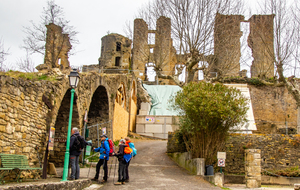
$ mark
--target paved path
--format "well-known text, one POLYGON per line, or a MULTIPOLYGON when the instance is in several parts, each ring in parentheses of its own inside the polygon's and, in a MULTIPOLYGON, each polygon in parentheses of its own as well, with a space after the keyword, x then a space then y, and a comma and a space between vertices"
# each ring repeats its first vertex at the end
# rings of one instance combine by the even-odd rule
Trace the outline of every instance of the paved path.
MULTIPOLYGON (((148 141, 142 140, 144 141, 136 141, 135 145, 138 151, 138 155, 131 161, 129 169, 130 182, 120 186, 113 185, 112 174, 108 182, 104 185, 103 189, 131 189, 143 189, 147 190, 156 189, 167 189, 169 190, 174 189, 178 190, 179 189, 204 189, 202 190, 221 189, 212 185, 198 176, 191 175, 185 170, 179 167, 166 155, 166 151, 167 141, 148 140, 148 141)), ((117 181, 117 170, 116 172, 116 176, 114 181, 117 181)))

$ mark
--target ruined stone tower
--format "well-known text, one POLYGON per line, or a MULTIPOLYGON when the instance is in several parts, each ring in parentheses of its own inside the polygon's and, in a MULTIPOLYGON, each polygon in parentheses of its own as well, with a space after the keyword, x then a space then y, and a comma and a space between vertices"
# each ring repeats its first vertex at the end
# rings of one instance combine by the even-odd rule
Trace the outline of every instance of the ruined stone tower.
POLYGON ((273 59, 274 53, 274 47, 273 43, 274 39, 273 28, 273 20, 275 15, 254 15, 249 19, 250 25, 250 33, 248 39, 248 44, 252 51, 252 55, 254 59, 252 63, 251 70, 251 77, 258 77, 267 78, 274 77, 274 63, 273 59))
POLYGON ((39 71, 42 70, 54 68, 60 68, 61 70, 66 69, 68 69, 70 66, 68 59, 68 54, 71 48, 72 48, 68 34, 63 34, 62 32, 62 28, 52 23, 48 24, 50 25, 46 25, 47 29, 47 33, 46 42, 45 49, 46 47, 45 53, 44 64, 40 65, 36 67, 39 71))
POLYGON ((104 69, 104 72, 109 72, 118 69, 129 69, 131 53, 131 40, 121 35, 112 33, 103 37, 102 36, 101 42, 102 46, 101 47, 101 56, 99 59, 99 64, 100 68, 104 69))
MULTIPOLYGON (((175 65, 177 61, 176 58, 176 52, 172 44, 171 31, 171 19, 166 17, 162 16, 156 21, 156 30, 149 30, 146 22, 142 19, 135 19, 134 24, 133 51, 132 49, 133 56, 132 59, 132 67, 136 76, 139 76, 142 80, 146 80, 146 64, 150 63, 154 63, 154 64, 162 69, 161 73, 167 75, 171 75, 174 71, 175 65), (148 42, 148 34, 155 34, 155 43, 148 42)), ((165 84, 171 84, 173 81, 165 80, 160 80, 165 84)))
POLYGON ((216 61, 212 67, 211 72, 222 72, 223 75, 228 76, 238 76, 240 69, 240 62, 239 64, 241 54, 240 49, 240 39, 242 35, 240 28, 240 22, 244 20, 244 16, 240 15, 224 15, 217 13, 215 18, 214 35, 214 54, 216 57, 216 61))

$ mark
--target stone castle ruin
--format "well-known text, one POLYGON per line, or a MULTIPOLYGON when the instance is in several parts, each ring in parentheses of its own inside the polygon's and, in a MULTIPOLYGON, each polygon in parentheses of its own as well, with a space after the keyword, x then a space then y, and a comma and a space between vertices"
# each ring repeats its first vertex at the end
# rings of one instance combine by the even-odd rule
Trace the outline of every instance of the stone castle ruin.
POLYGON ((48 24, 50 25, 46 25, 47 29, 46 43, 45 48, 46 48, 45 53, 44 64, 38 65, 36 69, 41 72, 41 71, 48 72, 48 70, 54 68, 58 68, 62 70, 68 69, 70 68, 70 64, 68 60, 68 54, 72 47, 70 42, 69 35, 67 34, 63 34, 62 32, 62 28, 52 23, 48 24))
MULTIPOLYGON (((108 136, 114 140, 118 140, 127 136, 129 131, 135 131, 135 122, 139 104, 142 98, 137 95, 141 93, 141 86, 137 78, 147 81, 147 65, 153 64, 160 67, 163 75, 173 75, 176 67, 185 57, 176 53, 171 36, 171 18, 161 17, 156 21, 156 30, 149 30, 148 26, 144 20, 135 18, 133 40, 118 34, 108 34, 101 39, 101 56, 97 65, 88 65, 83 67, 79 84, 75 92, 72 126, 77 126, 82 132, 84 124, 84 114, 88 115, 88 126, 106 123, 100 127, 106 129, 108 136), (148 41, 149 35, 155 36, 153 41, 148 41)), ((53 150, 50 155, 49 160, 57 166, 63 165, 70 101, 70 89, 66 75, 54 81, 30 81, 1 75, 0 86, 0 152, 8 154, 23 154, 28 156, 31 165, 38 165, 38 154, 43 158, 50 127, 55 127, 55 140, 53 150), (35 149, 36 145, 41 147, 38 153, 35 149)), ((226 71, 225 75, 232 76, 241 75, 239 60, 241 55, 240 44, 240 38, 242 34, 240 27, 241 22, 250 22, 250 34, 247 41, 252 51, 254 60, 251 69, 251 77, 272 77, 274 73, 274 67, 271 55, 273 51, 273 21, 274 15, 254 15, 247 21, 240 15, 225 15, 217 14, 214 37, 214 55, 207 55, 214 58, 208 63, 212 65, 211 72, 216 72, 222 68, 231 68, 226 71)), ((283 128, 286 112, 289 116, 291 127, 296 128, 295 102, 283 87, 276 88, 251 86, 250 90, 258 131, 264 133, 276 133, 276 128, 283 128)), ((44 64, 37 66, 38 70, 44 73, 49 72, 54 69, 58 69, 69 72, 70 66, 68 59, 68 53, 72 47, 68 35, 62 33, 62 28, 50 23, 47 27, 47 39, 44 64)), ((97 142, 97 128, 91 128, 88 140, 93 140, 93 144, 97 142)), ((170 79, 159 80, 160 84, 175 84, 170 79)))
MULTIPOLYGON (((171 22, 170 18, 162 16, 156 21, 156 30, 149 30, 147 23, 142 19, 135 19, 132 46, 131 50, 131 40, 119 34, 111 34, 107 35, 102 38, 101 55, 99 59, 99 65, 84 66, 85 71, 96 69, 101 69, 102 72, 108 73, 125 72, 130 70, 134 73, 136 77, 140 78, 144 81, 148 81, 147 71, 147 67, 155 65, 157 69, 160 68, 160 72, 165 75, 171 75, 175 74, 175 67, 183 62, 187 56, 177 54, 176 50, 173 46, 173 41, 171 37, 171 22)), ((248 45, 252 51, 252 55, 254 59, 251 68, 251 77, 256 77, 269 78, 274 76, 274 66, 272 57, 274 52, 273 45, 273 21, 274 15, 253 15, 249 20, 245 20, 244 16, 240 15, 224 15, 217 13, 215 18, 214 35, 214 55, 204 55, 202 60, 208 62, 210 75, 212 77, 216 76, 220 71, 223 76, 239 76, 246 77, 246 71, 240 71, 241 44, 240 41, 242 34, 240 27, 242 22, 250 23, 250 33, 248 37, 248 45)), ((161 84, 174 84, 173 80, 159 79, 161 84)))

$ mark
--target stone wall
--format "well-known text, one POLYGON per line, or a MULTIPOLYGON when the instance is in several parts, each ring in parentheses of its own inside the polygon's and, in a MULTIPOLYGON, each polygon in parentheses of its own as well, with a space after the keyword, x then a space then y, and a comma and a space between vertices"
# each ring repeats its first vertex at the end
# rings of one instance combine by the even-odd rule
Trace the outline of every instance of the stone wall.
POLYGON ((300 163, 299 157, 300 153, 299 149, 300 143, 300 135, 282 135, 278 134, 274 135, 264 135, 254 134, 250 135, 236 134, 232 134, 229 138, 226 144, 226 167, 224 168, 225 172, 230 173, 245 173, 245 162, 244 153, 246 149, 261 149, 262 171, 270 169, 283 169, 289 167, 298 166, 300 163))
MULTIPOLYGON (((222 169, 227 173, 232 174, 245 174, 245 150, 250 149, 261 149, 261 162, 262 171, 272 169, 282 169, 296 166, 300 165, 300 161, 299 157, 300 153, 299 149, 300 145, 300 135, 284 135, 276 134, 272 135, 256 134, 231 134, 228 139, 226 143, 226 148, 221 151, 226 151, 226 167, 222 169)), ((174 133, 169 133, 167 148, 168 153, 182 152, 186 152, 184 144, 174 136, 174 133)))
POLYGON ((69 35, 64 33, 61 27, 52 23, 48 24, 50 25, 46 25, 47 29, 46 43, 45 47, 45 51, 44 64, 42 64, 36 67, 39 71, 47 72, 48 70, 52 68, 69 69, 70 65, 68 60, 68 56, 70 49, 71 51, 72 46, 70 42, 69 35))
MULTIPOLYGON (((56 80, 47 81, 42 79, 46 76, 42 75, 34 80, 27 80, 25 74, 21 73, 19 77, 15 78, 5 75, 0 75, 0 153, 27 155, 30 165, 38 166, 38 159, 37 152, 34 148, 38 145, 41 160, 43 160, 50 127, 55 127, 55 136, 54 151, 50 151, 50 156, 49 160, 54 163, 56 167, 63 165, 65 149, 66 151, 65 143, 68 125, 68 120, 70 108, 70 89, 67 75, 56 77, 56 80)), ((72 127, 78 127, 82 135, 85 111, 87 111, 89 116, 88 125, 92 125, 102 121, 103 119, 114 121, 114 107, 117 94, 120 84, 123 84, 125 97, 131 97, 131 88, 135 88, 134 94, 136 91, 136 86, 132 84, 135 79, 133 75, 115 74, 80 73, 81 78, 78 86, 75 90, 75 95, 73 107, 73 112, 72 127)), ((111 124, 107 124, 107 133, 109 138, 113 138, 111 124)), ((130 98, 126 98, 123 109, 129 113, 129 102, 130 98)), ((128 124, 123 128, 128 132, 128 124)), ((96 146, 96 136, 92 138, 96 146)), ((127 124, 129 119, 127 116, 127 124)))
POLYGON ((285 130, 286 126, 285 122, 287 122, 287 126, 290 130, 289 129, 290 133, 296 133, 297 125, 297 109, 296 102, 285 87, 281 87, 261 86, 248 85, 249 89, 250 89, 250 93, 255 121, 257 127, 257 131, 253 131, 254 133, 273 134, 281 133, 285 134, 285 130))
POLYGON ((249 19, 250 25, 250 33, 248 37, 248 44, 252 51, 252 55, 254 59, 251 66, 251 77, 268 77, 266 78, 274 77, 274 63, 273 59, 274 53, 274 35, 273 20, 276 15, 254 15, 249 19))
POLYGON ((30 81, 19 78, 17 79, 6 76, 0 76, 0 144, 0 152, 8 154, 22 154, 27 156, 31 166, 38 166, 39 161, 38 160, 37 152, 35 149, 36 146, 40 147, 40 156, 43 157, 43 154, 46 147, 47 136, 47 132, 49 128, 49 121, 46 119, 51 116, 51 111, 47 105, 43 101, 43 95, 48 99, 50 105, 54 105, 55 96, 59 94, 59 90, 55 88, 51 82, 45 81, 30 81))
POLYGON ((240 22, 244 20, 244 16, 240 15, 224 15, 217 13, 215 18, 214 33, 214 53, 217 59, 216 61, 216 65, 213 66, 211 72, 222 72, 222 74, 229 76, 235 76, 239 75, 240 67, 240 58, 241 54, 240 49, 240 39, 242 35, 240 28, 240 22))
POLYGON ((101 51, 101 56, 99 59, 99 66, 104 69, 104 71, 111 72, 115 70, 116 69, 129 69, 130 60, 131 54, 131 40, 123 36, 118 34, 113 33, 102 37, 101 42, 102 42, 101 51), (109 70, 105 70, 106 69, 111 69, 109 70))

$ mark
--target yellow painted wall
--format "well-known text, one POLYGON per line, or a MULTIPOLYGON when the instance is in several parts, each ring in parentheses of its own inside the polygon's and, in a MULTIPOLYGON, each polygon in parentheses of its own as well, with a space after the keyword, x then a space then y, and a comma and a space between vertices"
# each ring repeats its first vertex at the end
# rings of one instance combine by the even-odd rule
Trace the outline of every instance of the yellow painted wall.
POLYGON ((118 140, 119 140, 122 138, 123 138, 127 137, 128 133, 128 127, 129 113, 120 105, 116 102, 115 103, 114 111, 113 128, 113 141, 118 140))
POLYGON ((134 131, 135 133, 136 125, 136 118, 137 110, 137 106, 133 99, 131 99, 131 104, 130 109, 131 107, 130 116, 130 131, 132 132, 134 131))

